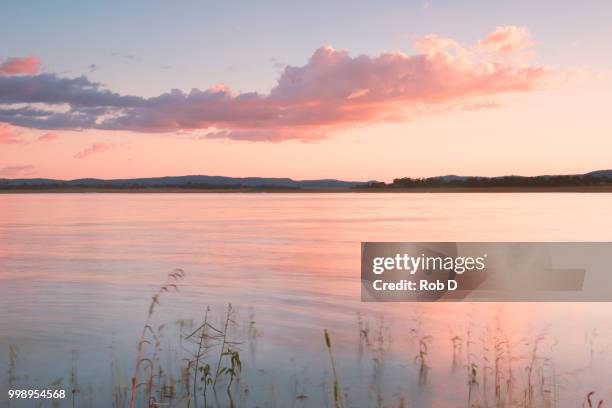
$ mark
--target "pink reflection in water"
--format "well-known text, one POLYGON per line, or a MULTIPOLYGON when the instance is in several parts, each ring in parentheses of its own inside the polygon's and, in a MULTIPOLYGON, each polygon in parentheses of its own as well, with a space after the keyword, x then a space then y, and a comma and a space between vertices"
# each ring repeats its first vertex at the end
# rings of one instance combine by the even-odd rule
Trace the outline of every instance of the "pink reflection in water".
MULTIPOLYGON (((374 333, 381 326, 389 339, 387 382, 409 394, 418 392, 423 406, 453 406, 453 396, 466 394, 468 342, 480 366, 495 330, 501 330, 513 346, 520 364, 524 364, 537 335, 544 335, 541 353, 555 362, 567 406, 575 406, 592 386, 610 393, 612 370, 608 349, 612 341, 611 304, 362 304, 359 300, 359 250, 361 241, 539 241, 612 240, 612 195, 606 194, 71 194, 1 195, 0 200, 0 285, 0 348, 14 342, 38 350, 49 366, 57 365, 55 348, 104 349, 111 341, 109 333, 118 333, 122 353, 129 357, 151 293, 163 281, 165 272, 179 266, 189 273, 181 293, 164 301, 163 319, 198 318, 207 303, 220 312, 229 300, 246 314, 251 307, 264 334, 258 358, 263 366, 279 359, 287 364, 291 358, 307 367, 316 379, 328 368, 320 335, 323 328, 330 329, 335 344, 344 345, 336 352, 347 384, 368 389, 369 374, 354 375, 358 338, 358 311, 374 333), (419 338, 430 336, 428 387, 416 389, 415 352, 419 338), (463 339, 458 372, 452 372, 453 349, 451 337, 463 339), (412 377, 399 380, 406 370, 412 377)), ((101 353, 99 367, 106 367, 105 358, 101 353)))

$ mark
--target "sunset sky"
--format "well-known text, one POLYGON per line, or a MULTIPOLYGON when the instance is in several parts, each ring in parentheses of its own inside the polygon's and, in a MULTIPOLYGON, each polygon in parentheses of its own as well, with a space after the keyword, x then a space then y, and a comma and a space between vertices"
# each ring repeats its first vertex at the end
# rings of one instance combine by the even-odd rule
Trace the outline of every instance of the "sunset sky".
POLYGON ((0 178, 45 177, 68 179, 86 177, 118 178, 192 174, 365 180, 431 176, 447 174, 479 175, 575 173, 612 168, 612 125, 609 99, 612 92, 612 1, 458 1, 422 0, 378 2, 221 2, 189 1, 105 2, 3 2, 0 14, 0 178))

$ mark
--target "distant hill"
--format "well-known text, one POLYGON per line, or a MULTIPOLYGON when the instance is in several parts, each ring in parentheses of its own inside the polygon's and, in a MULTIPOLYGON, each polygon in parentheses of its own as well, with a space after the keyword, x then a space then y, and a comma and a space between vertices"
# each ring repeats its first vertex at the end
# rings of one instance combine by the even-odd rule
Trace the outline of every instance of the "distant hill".
POLYGON ((379 183, 369 183, 366 188, 475 188, 531 188, 535 187, 540 188, 546 188, 588 186, 603 186, 607 187, 612 185, 612 170, 601 170, 583 174, 563 175, 519 176, 514 175, 493 177, 471 176, 464 176, 450 175, 425 178, 395 178, 391 184, 379 183))
POLYGON ((514 175, 498 176, 491 177, 477 176, 467 176, 449 175, 434 177, 429 178, 432 179, 438 179, 449 182, 460 181, 465 181, 470 179, 483 180, 491 179, 494 180, 496 179, 511 178, 509 177, 526 179, 542 177, 542 178, 561 177, 601 177, 612 178, 612 170, 599 170, 586 173, 582 174, 564 175, 552 175, 530 176, 518 176, 514 175))
POLYGON ((584 174, 587 176, 601 177, 605 177, 612 178, 612 170, 598 170, 600 171, 595 171, 588 173, 584 174))
POLYGON ((493 177, 449 175, 426 178, 397 178, 390 184, 374 181, 346 181, 334 179, 294 180, 290 178, 234 177, 199 175, 175 176, 125 179, 108 179, 86 178, 70 180, 62 180, 43 178, 0 179, 0 189, 8 190, 19 189, 55 189, 62 188, 78 189, 82 188, 97 189, 113 188, 118 189, 176 188, 211 189, 236 189, 240 188, 259 189, 312 189, 389 188, 400 187, 404 188, 419 187, 436 188, 443 187, 545 187, 558 186, 609 185, 612 181, 612 170, 600 170, 583 174, 573 175, 545 175, 532 177, 518 176, 505 176, 493 177))
POLYGON ((213 188, 218 187, 289 188, 350 188, 365 184, 365 182, 344 181, 333 179, 307 180, 295 180, 288 178, 271 178, 251 177, 239 178, 220 176, 196 175, 176 176, 126 179, 106 179, 86 178, 71 180, 61 180, 42 178, 18 179, 0 179, 0 187, 95 187, 137 188, 156 187, 204 187, 213 188))

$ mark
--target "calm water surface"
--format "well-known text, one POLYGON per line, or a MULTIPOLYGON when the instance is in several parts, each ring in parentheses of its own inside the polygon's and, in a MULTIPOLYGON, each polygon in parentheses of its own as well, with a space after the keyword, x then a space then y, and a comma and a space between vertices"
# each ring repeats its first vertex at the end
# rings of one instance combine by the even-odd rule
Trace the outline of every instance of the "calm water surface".
MULTIPOLYGON (((331 333, 341 385, 347 394, 349 406, 399 406, 402 399, 413 406, 466 407, 469 389, 467 366, 473 363, 491 375, 494 338, 503 336, 511 347, 517 387, 530 383, 525 374, 537 337, 541 338, 536 354, 542 377, 558 406, 578 407, 589 390, 612 402, 612 304, 461 304, 360 304, 359 259, 360 241, 612 241, 612 194, 554 194, 60 194, 0 195, 0 363, 2 399, 6 394, 10 344, 18 346, 19 359, 13 371, 17 384, 40 388, 59 378, 67 386, 72 365, 76 368, 83 406, 109 406, 111 383, 126 381, 132 371, 137 340, 152 294, 173 268, 183 268, 187 274, 178 293, 165 294, 155 316, 156 324, 166 323, 165 364, 178 371, 178 333, 201 320, 207 305, 219 321, 229 301, 236 308, 237 333, 246 333, 249 325, 255 326, 259 335, 241 346, 245 369, 241 383, 244 406, 326 406, 330 401, 330 365, 322 334, 324 327, 331 333), (427 379, 416 361, 420 340, 427 342, 427 379), (367 328, 369 345, 360 340, 359 328, 367 328), (117 372, 111 375, 111 360, 117 372)), ((493 385, 479 376, 477 403, 485 407, 493 385)))

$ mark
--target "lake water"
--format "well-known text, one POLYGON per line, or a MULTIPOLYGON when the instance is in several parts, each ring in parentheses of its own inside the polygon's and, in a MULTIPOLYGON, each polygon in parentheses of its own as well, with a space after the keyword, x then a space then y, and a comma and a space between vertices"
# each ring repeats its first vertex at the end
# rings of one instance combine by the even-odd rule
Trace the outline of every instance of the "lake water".
MULTIPOLYGON (((334 407, 332 369, 322 330, 329 330, 344 406, 466 407, 495 405, 497 379, 507 407, 529 398, 533 406, 579 407, 588 392, 612 402, 612 303, 525 303, 365 304, 360 302, 360 241, 612 241, 612 194, 224 194, 22 194, 0 195, 0 366, 3 400, 10 382, 23 388, 43 388, 54 382, 64 389, 77 388, 76 406, 111 406, 113 384, 127 384, 133 372, 137 345, 152 296, 173 268, 182 268, 186 274, 177 293, 164 293, 154 315, 152 327, 164 324, 160 360, 167 380, 173 371, 178 378, 185 349, 191 347, 178 338, 202 322, 207 305, 214 325, 222 325, 228 302, 236 309, 232 335, 238 340, 244 370, 235 387, 235 406, 334 407)), ((72 406, 68 398, 58 406, 72 406)), ((31 402, 12 406, 36 406, 31 402)))

